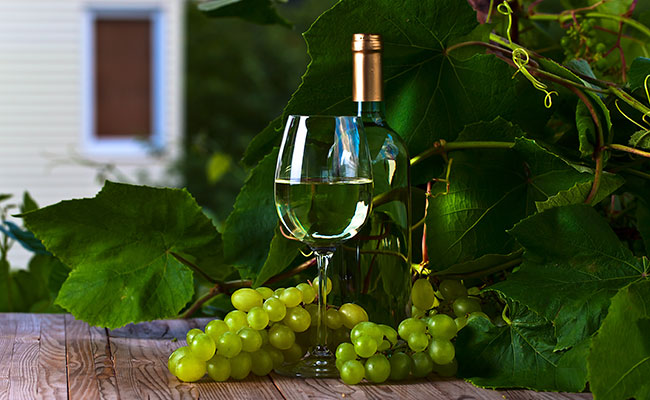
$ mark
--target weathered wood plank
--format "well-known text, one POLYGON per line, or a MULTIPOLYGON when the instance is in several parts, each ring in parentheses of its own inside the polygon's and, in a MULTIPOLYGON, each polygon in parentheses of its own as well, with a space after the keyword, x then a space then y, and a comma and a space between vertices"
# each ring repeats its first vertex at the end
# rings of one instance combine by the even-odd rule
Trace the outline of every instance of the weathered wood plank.
POLYGON ((72 315, 65 315, 66 334, 68 389, 69 399, 106 399, 111 400, 120 398, 117 387, 114 367, 105 328, 90 327, 85 322, 76 320, 72 315))
POLYGON ((510 390, 502 392, 504 395, 504 399, 511 400, 589 400, 593 399, 593 395, 590 393, 567 393, 545 392, 540 392, 517 390, 510 390))
POLYGON ((39 350, 38 355, 38 364, 37 389, 38 397, 50 399, 68 399, 66 364, 65 323, 65 315, 60 315, 41 315, 39 350))
POLYGON ((11 362, 13 351, 13 347, 15 339, 17 324, 13 314, 0 314, 0 399, 3 400, 8 399, 9 383, 9 375, 11 368, 11 362))
POLYGON ((203 328, 207 320, 167 320, 131 325, 109 332, 110 343, 116 366, 117 382, 122 399, 198 399, 222 399, 226 398, 249 399, 265 399, 281 398, 280 394, 268 378, 250 377, 241 382, 233 381, 225 383, 210 382, 207 377, 196 383, 182 383, 167 371, 167 359, 173 350, 186 344, 185 337, 188 330, 194 327, 203 328))
POLYGON ((8 399, 22 399, 37 398, 38 355, 39 351, 40 326, 42 320, 38 315, 32 314, 18 314, 14 317, 16 320, 16 334, 12 350, 12 357, 10 362, 8 399))

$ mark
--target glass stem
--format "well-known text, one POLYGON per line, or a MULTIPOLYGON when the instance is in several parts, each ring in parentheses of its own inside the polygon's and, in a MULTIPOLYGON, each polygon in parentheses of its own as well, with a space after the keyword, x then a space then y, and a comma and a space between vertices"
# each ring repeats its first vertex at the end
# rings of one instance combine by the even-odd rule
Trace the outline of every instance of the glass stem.
POLYGON ((317 332, 317 344, 314 352, 319 356, 329 356, 331 354, 327 347, 327 329, 326 322, 327 296, 327 272, 329 264, 333 255, 333 251, 329 250, 320 250, 315 252, 317 260, 318 272, 318 287, 317 322, 316 326, 317 332))

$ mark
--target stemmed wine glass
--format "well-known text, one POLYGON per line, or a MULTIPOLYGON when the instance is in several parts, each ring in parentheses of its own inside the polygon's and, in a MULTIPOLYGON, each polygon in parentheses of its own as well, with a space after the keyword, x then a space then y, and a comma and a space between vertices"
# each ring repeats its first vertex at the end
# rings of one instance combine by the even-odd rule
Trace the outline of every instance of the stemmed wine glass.
POLYGON ((317 259, 318 271, 318 305, 316 330, 317 344, 297 363, 278 370, 282 374, 306 377, 338 377, 333 354, 327 347, 327 329, 325 325, 327 270, 336 246, 355 235, 365 222, 370 212, 373 189, 371 159, 361 118, 344 116, 311 116, 291 115, 286 124, 275 171, 275 204, 281 222, 290 233, 313 250, 317 259))

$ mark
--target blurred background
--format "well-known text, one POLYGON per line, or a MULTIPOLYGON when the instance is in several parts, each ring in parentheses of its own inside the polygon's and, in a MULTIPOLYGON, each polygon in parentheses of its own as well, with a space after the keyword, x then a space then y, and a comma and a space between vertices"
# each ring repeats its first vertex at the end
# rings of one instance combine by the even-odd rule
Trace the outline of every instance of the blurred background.
MULTIPOLYGON (((278 7, 280 13, 294 24, 293 30, 280 26, 261 26, 236 19, 210 19, 196 9, 196 2, 184 0, 34 0, 0 0, 0 195, 13 195, 0 205, 7 217, 20 211, 26 190, 40 207, 68 199, 94 196, 106 180, 148 185, 187 187, 219 228, 230 212, 236 196, 247 174, 238 162, 251 138, 278 115, 299 83, 308 62, 305 44, 301 36, 318 15, 334 4, 335 0, 293 0, 278 7)), ((31 254, 15 246, 8 254, 11 267, 25 267, 31 254)))

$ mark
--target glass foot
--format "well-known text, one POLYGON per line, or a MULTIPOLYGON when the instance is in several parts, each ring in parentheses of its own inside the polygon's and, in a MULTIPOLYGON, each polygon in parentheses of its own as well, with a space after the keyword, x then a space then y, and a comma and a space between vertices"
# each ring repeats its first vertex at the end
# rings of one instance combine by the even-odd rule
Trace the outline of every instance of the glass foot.
POLYGON ((292 364, 285 365, 275 370, 279 374, 286 376, 309 378, 338 378, 340 375, 336 365, 335 357, 330 353, 327 355, 318 355, 311 353, 297 362, 292 364))

